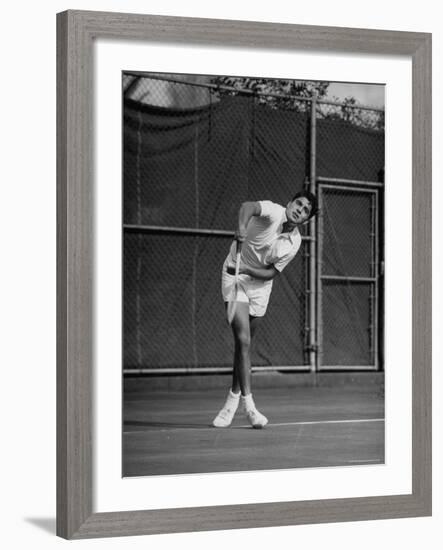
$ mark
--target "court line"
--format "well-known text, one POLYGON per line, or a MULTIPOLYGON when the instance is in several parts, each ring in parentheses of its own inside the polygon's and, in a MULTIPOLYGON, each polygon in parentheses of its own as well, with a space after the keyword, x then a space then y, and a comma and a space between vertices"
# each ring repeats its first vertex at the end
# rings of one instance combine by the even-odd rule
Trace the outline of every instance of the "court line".
MULTIPOLYGON (((378 422, 384 422, 384 418, 376 418, 374 419, 358 419, 336 420, 309 421, 292 422, 282 423, 277 423, 267 424, 270 426, 280 426, 303 425, 326 424, 353 423, 357 423, 378 422)), ((240 428, 249 427, 249 425, 242 426, 233 426, 233 428, 240 428)))
MULTIPOLYGON (((266 427, 279 427, 301 425, 333 424, 360 423, 385 422, 385 418, 373 418, 371 419, 357 419, 335 420, 306 421, 277 423, 269 423, 266 427)), ((195 430, 199 431, 204 430, 222 431, 226 430, 250 428, 249 423, 244 425, 236 426, 232 426, 228 428, 215 428, 212 426, 204 426, 194 427, 190 426, 174 427, 161 427, 161 431, 180 430, 195 430)), ((126 435, 142 433, 153 430, 148 429, 149 430, 122 431, 126 435)))
POLYGON ((369 463, 379 463, 383 464, 383 462, 381 462, 381 459, 367 459, 364 458, 360 459, 355 459, 349 460, 346 462, 351 463, 360 463, 364 462, 369 463))

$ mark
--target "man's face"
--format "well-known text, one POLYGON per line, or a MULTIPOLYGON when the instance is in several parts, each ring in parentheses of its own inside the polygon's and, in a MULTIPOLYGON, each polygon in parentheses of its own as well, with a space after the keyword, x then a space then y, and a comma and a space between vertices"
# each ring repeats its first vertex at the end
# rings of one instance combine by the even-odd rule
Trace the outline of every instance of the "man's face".
POLYGON ((291 225, 299 225, 304 223, 309 217, 312 207, 310 201, 305 197, 298 197, 293 202, 289 202, 286 208, 286 214, 288 221, 291 225))

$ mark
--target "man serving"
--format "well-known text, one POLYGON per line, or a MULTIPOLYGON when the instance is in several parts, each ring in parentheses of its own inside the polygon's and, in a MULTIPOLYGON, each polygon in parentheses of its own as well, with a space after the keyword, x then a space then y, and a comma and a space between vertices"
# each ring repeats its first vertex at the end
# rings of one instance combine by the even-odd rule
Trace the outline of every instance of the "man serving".
POLYGON ((268 422, 267 418, 257 410, 251 392, 251 365, 250 356, 251 342, 258 324, 265 314, 271 293, 274 279, 295 256, 300 247, 302 239, 298 228, 318 212, 316 196, 306 190, 296 194, 285 207, 267 200, 255 202, 246 202, 241 205, 238 218, 238 227, 228 255, 223 265, 222 278, 222 293, 225 306, 235 298, 236 304, 234 316, 231 323, 235 345, 232 385, 224 405, 213 421, 213 427, 229 427, 241 400, 248 422, 255 428, 263 428, 268 422), (241 257, 237 287, 235 292, 235 271, 237 243, 241 246, 241 257))

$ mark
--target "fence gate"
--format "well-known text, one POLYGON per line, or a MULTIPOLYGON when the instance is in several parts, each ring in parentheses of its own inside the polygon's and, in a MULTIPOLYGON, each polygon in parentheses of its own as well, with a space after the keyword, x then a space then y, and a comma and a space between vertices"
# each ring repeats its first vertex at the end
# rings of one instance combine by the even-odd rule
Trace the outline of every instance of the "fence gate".
POLYGON ((379 350, 380 310, 380 243, 379 184, 366 182, 350 182, 322 178, 318 183, 319 212, 317 230, 318 245, 317 284, 317 370, 378 370, 380 366, 379 350))

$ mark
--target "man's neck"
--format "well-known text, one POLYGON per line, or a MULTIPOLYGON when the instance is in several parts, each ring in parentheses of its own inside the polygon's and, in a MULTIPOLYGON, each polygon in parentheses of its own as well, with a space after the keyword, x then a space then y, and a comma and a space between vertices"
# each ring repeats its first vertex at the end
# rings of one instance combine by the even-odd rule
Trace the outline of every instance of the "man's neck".
POLYGON ((287 221, 283 223, 282 229, 282 233, 290 233, 297 227, 295 224, 291 224, 287 221))

